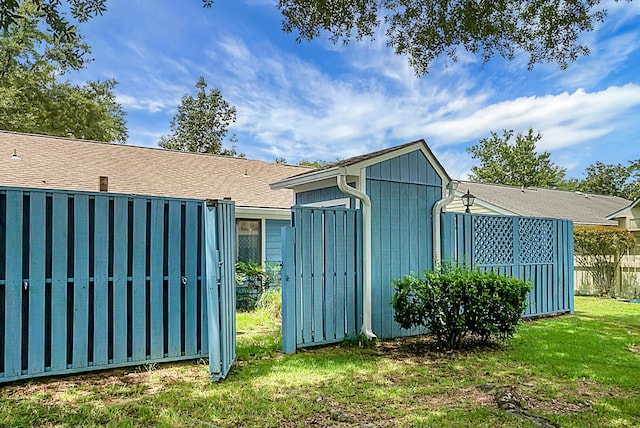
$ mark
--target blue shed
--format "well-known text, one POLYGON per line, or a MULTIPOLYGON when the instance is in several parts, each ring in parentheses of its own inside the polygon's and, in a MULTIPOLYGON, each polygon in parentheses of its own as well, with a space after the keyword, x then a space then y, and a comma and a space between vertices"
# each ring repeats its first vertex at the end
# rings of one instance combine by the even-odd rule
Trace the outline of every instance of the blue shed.
POLYGON ((326 207, 342 207, 358 209, 362 212, 362 311, 363 333, 373 337, 388 338, 416 334, 417 331, 402 330, 394 320, 390 301, 393 293, 392 280, 409 273, 431 268, 440 260, 439 216, 433 209, 443 205, 443 199, 450 193, 451 179, 423 140, 418 140, 410 143, 347 159, 322 169, 301 174, 278 182, 271 186, 275 189, 288 188, 293 189, 297 206, 326 207))
POLYGON ((347 159, 324 168, 297 175, 272 184, 273 189, 293 189, 296 204, 293 208, 292 225, 284 229, 283 294, 283 350, 290 353, 298 347, 335 342, 360 332, 371 338, 389 338, 419 334, 421 329, 403 330, 395 321, 392 307, 393 281, 408 274, 438 267, 443 259, 528 280, 534 284, 523 317, 573 311, 573 267, 572 222, 567 220, 527 217, 488 216, 465 213, 445 213, 446 206, 453 200, 458 182, 451 180, 423 139, 410 143, 347 159))

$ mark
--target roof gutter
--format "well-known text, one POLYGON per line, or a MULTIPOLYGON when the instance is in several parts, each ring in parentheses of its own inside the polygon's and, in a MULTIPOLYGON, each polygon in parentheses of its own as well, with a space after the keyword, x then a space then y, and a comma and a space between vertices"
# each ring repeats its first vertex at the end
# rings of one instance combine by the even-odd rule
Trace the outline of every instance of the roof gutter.
POLYGON ((341 168, 337 178, 337 187, 344 193, 360 200, 363 205, 362 215, 363 219, 363 316, 363 323, 361 331, 369 340, 373 340, 377 338, 372 329, 371 278, 371 201, 368 195, 355 188, 348 185, 346 179, 346 168, 341 168))
POLYGON ((441 210, 453 200, 459 183, 454 181, 450 181, 447 185, 447 196, 441 199, 434 204, 432 213, 433 231, 432 235, 433 237, 433 246, 434 268, 436 270, 440 268, 442 264, 441 237, 441 219, 440 214, 441 210))

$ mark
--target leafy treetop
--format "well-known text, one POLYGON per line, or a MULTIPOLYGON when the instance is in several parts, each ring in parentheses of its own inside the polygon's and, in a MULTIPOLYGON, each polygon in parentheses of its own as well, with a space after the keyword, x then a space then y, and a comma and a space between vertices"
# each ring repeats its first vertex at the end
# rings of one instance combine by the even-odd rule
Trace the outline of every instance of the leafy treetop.
POLYGON ((287 32, 298 32, 297 40, 311 40, 327 32, 332 41, 346 44, 351 41, 374 37, 380 28, 384 28, 387 42, 399 55, 407 55, 417 75, 426 74, 433 61, 443 53, 456 61, 458 48, 481 55, 485 62, 496 54, 511 60, 519 50, 529 55, 529 69, 539 63, 553 62, 565 69, 571 61, 589 53, 589 47, 581 43, 580 37, 582 33, 593 30, 594 24, 603 21, 607 11, 599 7, 601 0, 342 0, 331 1, 321 0, 279 0, 278 7, 284 16, 283 29, 287 32))
MULTIPOLYGON (((184 95, 177 113, 171 121, 171 130, 169 135, 160 138, 159 146, 167 149, 234 156, 238 155, 234 146, 230 149, 222 148, 223 140, 228 132, 228 128, 236 119, 236 109, 224 99, 219 89, 214 88, 208 91, 204 77, 200 77, 195 86, 198 91, 195 97, 188 94, 184 95)), ((237 141, 234 134, 229 140, 233 143, 237 141)), ((244 158, 244 153, 239 156, 244 158)))
POLYGON ((634 162, 630 161, 628 167, 621 164, 603 164, 600 160, 586 168, 586 178, 579 182, 578 190, 585 192, 623 197, 627 199, 635 199, 640 197, 640 160, 634 162))
POLYGON ((491 131, 491 137, 483 139, 477 144, 466 149, 474 159, 480 159, 480 165, 471 167, 470 180, 476 181, 516 186, 533 187, 553 187, 559 185, 563 180, 566 170, 553 164, 550 159, 550 155, 547 151, 540 154, 536 154, 536 144, 542 137, 541 133, 536 133, 530 128, 527 134, 518 133, 513 141, 514 134, 512 130, 504 130, 502 138, 495 132, 491 131))
MULTIPOLYGON (((40 25, 43 14, 35 0, 25 0, 15 9, 20 19, 9 22, 0 34, 0 129, 23 132, 106 141, 126 142, 127 132, 124 112, 116 100, 113 92, 116 84, 114 80, 91 82, 81 85, 72 84, 62 80, 62 75, 71 70, 79 70, 86 65, 90 51, 80 35, 74 34, 73 38, 58 38, 42 30, 40 25)), ((1 7, 6 7, 6 2, 1 2, 1 7)))
MULTIPOLYGON (((398 54, 407 56, 417 75, 425 74, 434 60, 444 54, 456 61, 458 49, 481 55, 485 62, 497 54, 511 61, 519 50, 529 55, 529 69, 539 63, 556 63, 563 69, 579 57, 589 54, 589 47, 581 43, 580 36, 585 32, 592 31, 595 24, 605 19, 607 10, 600 6, 602 0, 331 0, 278 0, 278 9, 282 12, 284 32, 298 32, 297 40, 311 40, 327 33, 332 41, 344 43, 374 37, 380 28, 384 28, 387 43, 398 54)), ((106 11, 106 0, 33 0, 48 30, 59 39, 73 39, 76 34, 76 26, 71 21, 84 22, 106 11), (70 12, 71 20, 66 12, 67 8, 70 12)), ((18 11, 21 0, 1 0, 0 5, 0 30, 4 30, 22 18, 18 11)), ((205 8, 211 8, 215 0, 201 0, 205 8)))

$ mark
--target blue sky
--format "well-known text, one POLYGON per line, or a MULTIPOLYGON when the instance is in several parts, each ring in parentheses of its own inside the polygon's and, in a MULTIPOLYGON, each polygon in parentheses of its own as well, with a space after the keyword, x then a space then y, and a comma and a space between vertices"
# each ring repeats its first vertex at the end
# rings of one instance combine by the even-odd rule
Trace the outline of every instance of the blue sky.
POLYGON ((217 0, 212 9, 203 9, 200 0, 108 0, 106 13, 79 27, 92 49, 93 61, 86 69, 69 77, 75 81, 115 78, 118 82, 117 98, 127 113, 129 144, 155 147, 160 137, 167 133, 183 94, 194 93, 198 76, 204 76, 209 86, 219 88, 226 100, 237 108, 237 121, 229 130, 238 136, 238 150, 251 158, 269 161, 282 156, 291 164, 303 159, 336 160, 424 138, 451 177, 465 179, 474 162, 465 149, 493 132, 508 129, 525 133, 530 126, 544 134, 537 149, 549 151, 553 162, 567 169, 568 177, 584 178, 584 169, 595 162, 622 163, 640 157, 640 2, 602 2, 610 12, 605 22, 583 37, 591 49, 591 55, 574 62, 564 72, 555 65, 537 65, 533 71, 527 71, 527 56, 521 55, 511 62, 496 58, 484 66, 479 57, 460 52, 458 63, 439 57, 426 77, 416 78, 406 59, 395 55, 382 38, 348 45, 334 45, 325 38, 297 44, 294 35, 283 33, 276 0, 217 0))

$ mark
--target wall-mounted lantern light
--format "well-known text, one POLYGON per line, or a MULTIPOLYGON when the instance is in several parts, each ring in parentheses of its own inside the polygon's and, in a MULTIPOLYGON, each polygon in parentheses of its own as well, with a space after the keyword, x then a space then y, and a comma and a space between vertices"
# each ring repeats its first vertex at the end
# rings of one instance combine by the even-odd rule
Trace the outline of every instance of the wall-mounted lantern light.
POLYGON ((462 196, 462 202, 466 209, 465 208, 465 213, 470 213, 470 207, 474 204, 475 198, 475 196, 470 193, 468 188, 467 193, 462 196))

